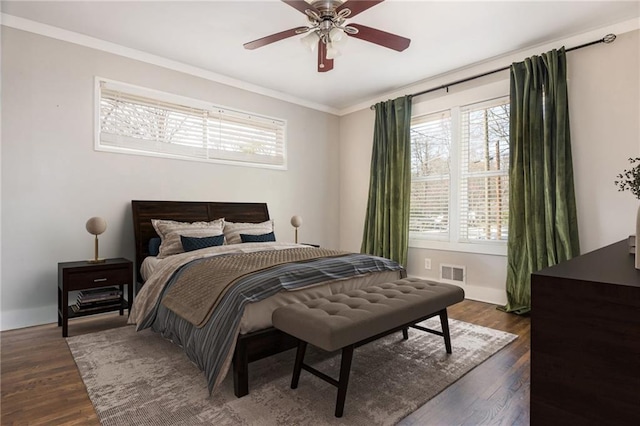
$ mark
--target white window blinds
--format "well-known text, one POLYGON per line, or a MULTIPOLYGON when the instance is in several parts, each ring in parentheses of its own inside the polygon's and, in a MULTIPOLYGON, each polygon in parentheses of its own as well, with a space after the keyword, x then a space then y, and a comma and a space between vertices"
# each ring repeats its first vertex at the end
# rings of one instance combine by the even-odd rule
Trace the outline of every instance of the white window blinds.
POLYGON ((449 213, 450 179, 451 117, 449 111, 413 118, 411 126, 411 170, 412 176, 410 210, 410 232, 419 234, 430 239, 449 239, 449 213))
POLYGON ((119 83, 97 79, 98 105, 99 115, 97 148, 144 155, 155 155, 204 161, 227 162, 236 164, 271 167, 285 169, 286 165, 285 141, 286 121, 216 106, 202 101, 119 83))
POLYGON ((502 98, 461 108, 461 151, 462 159, 461 164, 460 241, 506 241, 508 229, 508 184, 509 148, 509 98, 502 98))

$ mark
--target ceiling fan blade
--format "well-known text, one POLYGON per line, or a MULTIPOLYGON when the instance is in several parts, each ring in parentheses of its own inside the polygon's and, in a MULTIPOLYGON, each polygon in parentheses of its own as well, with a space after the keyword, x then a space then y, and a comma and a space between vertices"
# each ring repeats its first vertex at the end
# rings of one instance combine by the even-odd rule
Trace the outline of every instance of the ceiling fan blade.
POLYGON ((281 0, 285 3, 296 9, 302 13, 306 15, 306 10, 310 9, 311 10, 315 12, 319 15, 320 15, 320 13, 316 8, 312 6, 308 3, 303 0, 281 0))
POLYGON ((384 1, 385 0, 348 0, 336 9, 336 12, 339 13, 343 9, 347 9, 351 10, 351 13, 348 17, 351 18, 364 11, 384 1))
POLYGON ((318 65, 317 72, 325 72, 329 71, 333 69, 333 59, 327 59, 326 56, 327 49, 326 44, 319 40, 318 49, 318 65))
POLYGON ((307 27, 297 27, 292 29, 291 29, 270 35, 247 43, 243 45, 245 49, 252 50, 296 35, 301 34, 297 31, 304 29, 306 33, 307 27))
POLYGON ((358 24, 354 24, 348 23, 349 26, 358 29, 358 34, 347 34, 350 36, 383 46, 398 51, 403 51, 409 47, 411 41, 410 39, 369 27, 358 24))

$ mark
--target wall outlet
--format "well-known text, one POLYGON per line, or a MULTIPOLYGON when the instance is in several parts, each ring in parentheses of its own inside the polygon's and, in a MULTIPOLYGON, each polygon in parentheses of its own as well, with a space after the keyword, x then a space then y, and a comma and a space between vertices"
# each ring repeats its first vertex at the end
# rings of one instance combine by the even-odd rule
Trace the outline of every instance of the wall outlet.
POLYGON ((424 266, 426 270, 431 270, 431 259, 429 258, 425 258, 424 262, 424 266))

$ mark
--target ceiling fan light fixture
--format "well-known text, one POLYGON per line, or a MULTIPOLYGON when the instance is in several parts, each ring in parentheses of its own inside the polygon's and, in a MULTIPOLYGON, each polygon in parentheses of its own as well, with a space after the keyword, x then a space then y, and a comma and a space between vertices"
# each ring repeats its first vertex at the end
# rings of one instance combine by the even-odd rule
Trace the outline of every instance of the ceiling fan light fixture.
POLYGON ((315 31, 313 31, 308 34, 300 39, 301 43, 311 52, 315 51, 319 38, 315 31))
POLYGON ((326 58, 330 60, 332 60, 340 56, 341 54, 340 50, 331 42, 327 44, 326 58))
POLYGON ((329 38, 331 43, 340 43, 347 40, 346 39, 345 34, 343 30, 337 27, 335 27, 330 30, 329 34, 329 38))
POLYGON ((349 38, 354 37, 399 52, 403 51, 409 47, 411 40, 388 32, 358 24, 347 24, 346 20, 353 17, 386 0, 280 0, 305 15, 308 22, 306 26, 294 28, 276 33, 244 44, 245 49, 253 50, 290 37, 305 34, 300 39, 305 48, 312 52, 317 49, 318 72, 326 72, 333 69, 333 59, 341 55, 341 50, 349 38))

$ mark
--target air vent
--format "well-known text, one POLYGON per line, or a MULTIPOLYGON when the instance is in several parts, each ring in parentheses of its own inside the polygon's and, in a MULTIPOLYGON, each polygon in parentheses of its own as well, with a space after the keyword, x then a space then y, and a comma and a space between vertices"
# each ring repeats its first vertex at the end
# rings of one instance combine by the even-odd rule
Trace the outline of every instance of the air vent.
POLYGON ((453 265, 441 264, 440 271, 440 280, 443 282, 447 282, 455 284, 465 284, 466 280, 466 268, 463 266, 453 265))

